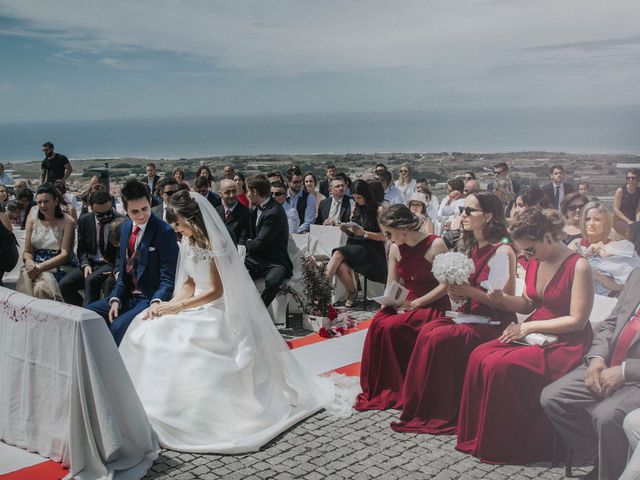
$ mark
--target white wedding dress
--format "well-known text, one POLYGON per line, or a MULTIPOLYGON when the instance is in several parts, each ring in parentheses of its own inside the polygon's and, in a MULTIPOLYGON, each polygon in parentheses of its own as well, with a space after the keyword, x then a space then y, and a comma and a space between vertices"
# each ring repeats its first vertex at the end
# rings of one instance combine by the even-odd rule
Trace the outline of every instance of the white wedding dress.
MULTIPOLYGON (((187 238, 182 239, 176 286, 176 292, 188 276, 195 281, 195 295, 211 288, 211 264, 215 261, 224 289, 223 296, 206 305, 147 320, 138 315, 131 324, 120 346, 120 352, 139 396, 162 446, 174 450, 194 452, 237 453, 256 451, 267 442, 299 421, 325 407, 345 408, 336 404, 336 388, 331 380, 308 374, 296 361, 272 323, 257 291, 235 249, 226 248, 231 243, 223 223, 216 220, 216 228, 208 226, 209 238, 215 237, 211 251, 192 246, 187 238)), ((347 406, 357 392, 348 392, 347 406)), ((199 201, 202 210, 209 210, 199 201)))

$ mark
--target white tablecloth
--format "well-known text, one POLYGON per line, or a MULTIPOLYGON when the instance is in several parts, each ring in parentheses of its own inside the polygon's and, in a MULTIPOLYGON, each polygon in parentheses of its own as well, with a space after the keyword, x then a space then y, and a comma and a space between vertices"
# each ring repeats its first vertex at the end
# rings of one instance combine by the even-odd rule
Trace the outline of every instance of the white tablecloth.
POLYGON ((91 311, 47 300, 40 300, 0 287, 0 440, 61 462, 70 468, 69 478, 86 479, 140 479, 158 455, 158 446, 145 413, 104 320, 91 311))

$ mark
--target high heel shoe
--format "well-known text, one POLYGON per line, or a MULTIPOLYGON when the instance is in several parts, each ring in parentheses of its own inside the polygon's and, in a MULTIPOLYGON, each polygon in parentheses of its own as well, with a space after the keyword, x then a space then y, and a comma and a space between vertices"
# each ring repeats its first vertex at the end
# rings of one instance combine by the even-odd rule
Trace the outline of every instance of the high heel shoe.
POLYGON ((357 290, 355 290, 355 291, 347 293, 347 298, 344 306, 347 308, 352 308, 356 299, 357 299, 357 290))

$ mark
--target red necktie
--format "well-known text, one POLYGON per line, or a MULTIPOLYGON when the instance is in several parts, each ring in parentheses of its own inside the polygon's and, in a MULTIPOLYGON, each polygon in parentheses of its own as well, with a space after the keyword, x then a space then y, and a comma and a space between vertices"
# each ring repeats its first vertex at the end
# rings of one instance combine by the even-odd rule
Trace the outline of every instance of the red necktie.
POLYGON ((229 222, 232 216, 232 211, 230 210, 226 210, 225 215, 225 221, 228 222, 229 222))
POLYGON ((136 225, 134 225, 132 232, 132 233, 129 238, 128 247, 128 252, 129 256, 132 256, 135 250, 135 247, 138 234, 140 230, 140 228, 136 225))
POLYGON ((634 339, 640 330, 640 314, 636 313, 631 319, 623 328, 616 342, 610 362, 610 366, 614 366, 621 365, 627 356, 629 348, 634 339))

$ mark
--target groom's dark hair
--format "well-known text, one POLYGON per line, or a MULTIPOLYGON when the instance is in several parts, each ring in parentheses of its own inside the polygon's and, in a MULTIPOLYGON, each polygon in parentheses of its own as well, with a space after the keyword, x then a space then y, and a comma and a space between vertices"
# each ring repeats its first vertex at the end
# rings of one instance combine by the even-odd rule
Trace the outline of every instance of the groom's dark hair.
POLYGON ((145 184, 136 179, 129 179, 121 189, 122 198, 122 202, 125 209, 126 210, 128 202, 134 200, 145 198, 151 203, 151 199, 148 185, 145 184))
POLYGON ((248 190, 255 189, 261 197, 266 198, 270 196, 270 188, 271 186, 267 177, 263 174, 258 174, 248 178, 246 182, 248 190))

